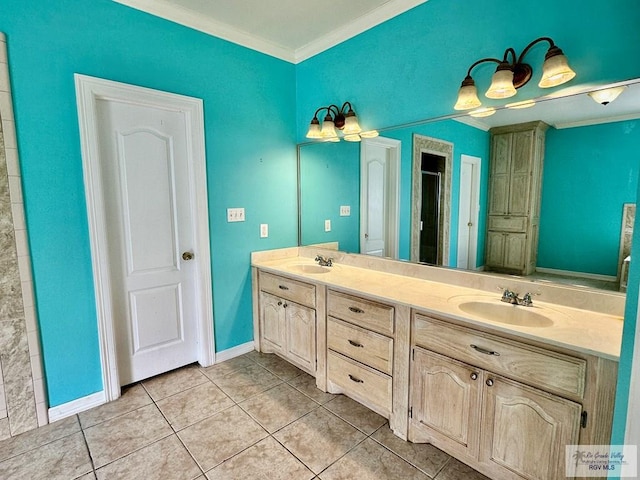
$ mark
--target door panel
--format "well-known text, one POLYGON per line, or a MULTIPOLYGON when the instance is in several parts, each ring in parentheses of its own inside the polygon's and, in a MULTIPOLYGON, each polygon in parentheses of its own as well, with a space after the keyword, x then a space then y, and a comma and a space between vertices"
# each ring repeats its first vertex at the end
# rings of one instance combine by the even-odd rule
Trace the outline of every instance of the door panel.
POLYGON ((197 270, 196 263, 181 259, 181 252, 193 251, 195 242, 195 215, 192 209, 189 176, 189 151, 186 120, 183 112, 113 100, 98 100, 96 104, 102 174, 105 187, 105 201, 108 245, 118 368, 121 386, 197 361, 198 357, 197 326, 197 270))

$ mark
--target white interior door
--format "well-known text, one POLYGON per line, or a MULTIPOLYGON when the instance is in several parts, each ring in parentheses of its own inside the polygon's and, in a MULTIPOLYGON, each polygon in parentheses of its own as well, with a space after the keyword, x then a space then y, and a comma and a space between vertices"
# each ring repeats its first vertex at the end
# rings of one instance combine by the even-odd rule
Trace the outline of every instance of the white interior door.
POLYGON ((188 157, 185 117, 183 113, 155 107, 105 99, 96 101, 97 121, 105 199, 108 245, 110 263, 114 324, 120 383, 125 385, 194 362, 198 359, 196 308, 197 281, 194 254, 194 216, 191 208, 188 157))
POLYGON ((197 360, 203 366, 215 364, 211 269, 205 158, 203 101, 199 99, 76 74, 75 78, 94 284, 103 386, 102 401, 116 400, 121 394, 120 386, 197 360))
POLYGON ((399 174, 400 142, 396 140, 379 138, 363 140, 361 144, 361 205, 360 209, 361 227, 361 238, 360 247, 363 254, 394 258, 398 258, 398 214, 399 174))
POLYGON ((477 157, 473 157, 466 155, 461 155, 461 162, 460 191, 459 203, 457 267, 467 269, 475 269, 477 260, 478 219, 479 211, 480 165, 481 159, 477 157))

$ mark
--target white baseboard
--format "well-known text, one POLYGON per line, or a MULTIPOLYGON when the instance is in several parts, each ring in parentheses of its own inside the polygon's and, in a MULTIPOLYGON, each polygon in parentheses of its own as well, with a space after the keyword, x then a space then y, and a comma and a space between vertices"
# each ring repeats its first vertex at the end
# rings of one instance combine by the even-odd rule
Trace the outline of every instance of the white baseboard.
MULTIPOLYGON (((49 422, 51 423, 82 412, 92 408, 106 403, 106 396, 104 391, 101 391, 48 409, 49 422)), ((232 348, 216 353, 215 359, 215 363, 217 363, 234 358, 254 350, 256 345, 251 341, 232 348)))
POLYGON ((49 422, 51 423, 82 412, 92 408, 106 403, 106 398, 104 390, 96 393, 48 409, 49 422))
POLYGON ((221 351, 216 353, 215 359, 215 363, 219 363, 239 356, 252 351, 256 348, 253 340, 249 342, 245 343, 229 349, 221 351))
POLYGON ((536 267, 536 272, 552 274, 579 278, 583 278, 603 281, 616 282, 617 280, 616 276, 588 273, 569 271, 547 268, 536 267))

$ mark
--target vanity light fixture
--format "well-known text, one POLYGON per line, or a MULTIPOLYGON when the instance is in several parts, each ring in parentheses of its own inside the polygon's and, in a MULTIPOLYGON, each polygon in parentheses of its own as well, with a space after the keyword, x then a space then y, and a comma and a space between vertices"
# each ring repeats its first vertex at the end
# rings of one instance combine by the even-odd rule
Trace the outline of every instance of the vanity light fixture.
POLYGON ((480 107, 481 103, 478 97, 475 82, 471 76, 472 69, 481 63, 490 62, 497 63, 498 66, 492 78, 492 83, 485 95, 492 99, 500 99, 512 97, 517 93, 517 89, 527 84, 533 73, 532 67, 523 61, 525 56, 533 46, 540 42, 549 42, 549 47, 542 68, 542 76, 538 86, 543 89, 557 86, 567 82, 576 76, 575 72, 569 67, 566 57, 561 49, 556 46, 550 37, 541 37, 528 44, 519 57, 513 48, 509 47, 505 52, 502 60, 494 58, 483 58, 473 63, 469 68, 460 88, 457 101, 454 107, 455 110, 466 110, 480 107))
POLYGON ((595 91, 589 92, 588 95, 596 102, 600 104, 605 106, 616 99, 627 87, 623 85, 623 86, 614 87, 595 91))
POLYGON ((345 102, 341 108, 333 104, 325 107, 321 107, 317 109, 311 122, 306 137, 312 139, 318 139, 328 141, 339 141, 338 133, 336 129, 342 131, 346 141, 360 141, 361 126, 359 126, 356 114, 349 102, 345 102), (318 114, 326 109, 326 113, 321 126, 318 118, 318 114))

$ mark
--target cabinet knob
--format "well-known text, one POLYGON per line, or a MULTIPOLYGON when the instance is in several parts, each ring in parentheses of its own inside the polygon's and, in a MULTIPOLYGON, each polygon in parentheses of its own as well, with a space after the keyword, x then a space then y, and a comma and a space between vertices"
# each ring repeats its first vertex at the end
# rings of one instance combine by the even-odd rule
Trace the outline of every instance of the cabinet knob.
POLYGON ((280 306, 284 303, 282 301, 278 301, 277 305, 280 306))
POLYGON ((288 308, 288 304, 286 303, 284 303, 283 307, 286 308, 288 308))
POLYGON ((474 381, 478 379, 478 374, 476 372, 472 372, 470 376, 471 380, 475 380, 474 381))
POLYGON ((492 387, 494 384, 494 380, 490 378, 485 381, 487 382, 485 382, 488 387, 492 387))

